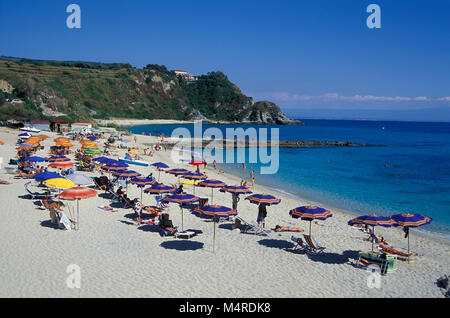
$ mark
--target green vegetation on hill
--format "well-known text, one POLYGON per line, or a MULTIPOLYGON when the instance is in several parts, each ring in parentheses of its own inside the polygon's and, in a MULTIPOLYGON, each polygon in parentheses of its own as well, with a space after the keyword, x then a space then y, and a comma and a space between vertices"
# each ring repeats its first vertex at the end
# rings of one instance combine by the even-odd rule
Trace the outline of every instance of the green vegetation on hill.
POLYGON ((64 114, 68 121, 119 118, 162 119, 177 119, 182 120, 203 118, 226 121, 247 121, 251 118, 261 118, 254 113, 259 112, 258 103, 254 103, 252 98, 245 96, 238 87, 229 81, 225 74, 219 71, 199 76, 196 81, 187 82, 182 78, 162 65, 150 64, 140 70, 125 63, 114 63, 110 64, 93 62, 69 61, 48 61, 12 58, 0 58, 0 78, 14 87, 14 92, 0 94, 0 119, 31 119, 52 117, 64 114), (5 98, 20 98, 26 101, 22 106, 5 103, 5 98))

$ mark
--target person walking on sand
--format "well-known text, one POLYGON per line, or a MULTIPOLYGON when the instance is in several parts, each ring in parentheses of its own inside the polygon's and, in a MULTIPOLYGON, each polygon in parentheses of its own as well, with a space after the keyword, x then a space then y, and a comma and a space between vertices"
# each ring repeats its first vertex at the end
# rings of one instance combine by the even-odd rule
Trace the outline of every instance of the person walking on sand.
POLYGON ((252 167, 251 170, 250 176, 252 183, 252 187, 254 187, 255 180, 254 175, 254 171, 252 167))
POLYGON ((258 208, 258 210, 257 223, 264 228, 265 228, 265 218, 267 215, 266 205, 264 204, 260 204, 258 208))

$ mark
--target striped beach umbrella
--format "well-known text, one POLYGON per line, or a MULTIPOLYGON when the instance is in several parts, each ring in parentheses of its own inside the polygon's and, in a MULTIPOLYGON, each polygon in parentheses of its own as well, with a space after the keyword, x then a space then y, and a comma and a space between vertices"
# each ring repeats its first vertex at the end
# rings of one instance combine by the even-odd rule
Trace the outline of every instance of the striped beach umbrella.
POLYGON ((161 183, 157 183, 144 190, 145 193, 154 194, 163 194, 172 193, 176 191, 177 190, 176 186, 168 186, 161 183))
POLYGON ((49 164, 49 167, 56 168, 70 168, 74 166, 73 162, 69 161, 60 161, 58 162, 53 162, 49 164))
POLYGON ((128 178, 140 176, 141 174, 135 171, 131 170, 114 170, 116 171, 112 171, 112 175, 116 176, 117 177, 124 178, 128 178))
MULTIPOLYGON (((206 175, 202 173, 188 172, 183 175, 183 179, 184 178, 191 180, 203 180, 207 179, 207 175, 206 175)), ((193 192, 195 195, 195 182, 193 185, 193 192)))
POLYGON ((47 159, 48 162, 55 162, 70 161, 70 159, 68 157, 64 156, 52 156, 47 159))
POLYGON ((197 185, 203 187, 210 187, 211 189, 211 203, 213 203, 213 189, 216 188, 222 188, 227 185, 223 182, 219 180, 209 179, 205 180, 204 180, 198 183, 197 185))
POLYGON ((219 217, 228 217, 232 215, 236 215, 236 213, 231 209, 227 207, 218 205, 206 205, 204 206, 195 208, 192 213, 197 216, 202 217, 213 218, 214 227, 213 236, 213 253, 215 253, 215 248, 216 228, 216 219, 219 217))
POLYGON ((274 196, 265 194, 254 194, 245 198, 245 200, 249 200, 251 203, 258 204, 272 205, 277 204, 281 202, 281 199, 275 198, 274 196))
MULTIPOLYGON (((374 231, 374 227, 376 226, 389 227, 396 226, 397 222, 391 218, 389 217, 379 216, 374 214, 372 215, 366 215, 355 218, 349 221, 348 220, 348 225, 360 224, 371 225, 373 229, 372 233, 373 237, 375 235, 374 231)), ((374 250, 374 238, 372 238, 372 253, 374 250)))
POLYGON ((148 185, 152 185, 156 184, 156 182, 153 178, 139 177, 132 177, 129 182, 130 183, 135 185, 141 188, 141 203, 142 201, 142 197, 143 187, 148 185))
POLYGON ((410 247, 409 232, 409 228, 412 227, 417 227, 425 225, 431 223, 432 219, 426 216, 418 214, 403 213, 401 214, 392 215, 391 217, 392 219, 397 222, 398 226, 403 226, 406 233, 406 237, 408 238, 408 263, 409 261, 410 247))
POLYGON ((93 197, 97 195, 97 191, 94 190, 89 188, 83 187, 73 187, 71 188, 66 190, 62 192, 58 195, 58 199, 59 198, 70 200, 77 200, 77 216, 76 229, 79 229, 79 200, 88 198, 93 197))
POLYGON ((247 187, 241 186, 237 186, 225 185, 221 190, 225 191, 225 192, 241 194, 251 194, 252 192, 247 187))
POLYGON ((194 195, 182 193, 183 194, 177 194, 169 196, 166 196, 163 200, 164 202, 169 203, 171 202, 179 204, 181 210, 182 222, 182 232, 184 227, 183 214, 183 204, 190 203, 194 203, 199 201, 200 199, 194 195))
POLYGON ((171 174, 172 174, 176 176, 177 176, 183 175, 189 172, 189 170, 185 169, 172 169, 165 172, 171 174))
POLYGON ((299 218, 303 220, 306 220, 310 222, 310 228, 309 235, 311 235, 311 225, 313 220, 325 220, 333 215, 332 214, 331 212, 325 209, 315 206, 302 206, 296 208, 289 211, 289 214, 294 218, 299 218))
POLYGON ((111 163, 107 163, 101 168, 104 170, 110 172, 117 170, 123 170, 128 167, 128 164, 121 162, 109 162, 111 163))

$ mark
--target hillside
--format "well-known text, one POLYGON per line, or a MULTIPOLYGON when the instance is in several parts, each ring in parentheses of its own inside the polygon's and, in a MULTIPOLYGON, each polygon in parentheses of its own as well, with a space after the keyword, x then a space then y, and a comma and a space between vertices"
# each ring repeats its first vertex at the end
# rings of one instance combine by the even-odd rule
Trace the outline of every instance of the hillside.
POLYGON ((299 122, 289 120, 275 104, 268 102, 256 102, 250 97, 245 96, 238 87, 229 81, 225 74, 219 71, 198 76, 196 81, 188 82, 164 66, 152 64, 140 69, 127 64, 116 63, 112 64, 72 61, 47 61, 11 58, 0 58, 0 80, 3 88, 0 97, 0 119, 26 119, 47 118, 62 116, 70 121, 117 118, 168 119, 186 120, 197 119, 216 121, 290 124, 299 122), (5 98, 20 98, 26 102, 15 106, 5 102, 5 98))

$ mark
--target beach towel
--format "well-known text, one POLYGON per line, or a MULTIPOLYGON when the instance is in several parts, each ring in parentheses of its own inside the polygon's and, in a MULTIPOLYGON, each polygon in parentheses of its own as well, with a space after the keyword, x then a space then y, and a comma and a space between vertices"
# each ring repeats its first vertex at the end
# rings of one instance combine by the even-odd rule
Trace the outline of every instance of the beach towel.
POLYGON ((64 212, 57 212, 59 217, 59 227, 68 230, 72 230, 72 223, 69 219, 65 214, 64 212))
POLYGON ((107 212, 118 212, 118 210, 116 209, 114 209, 109 206, 98 206, 98 208, 103 210, 107 212))

